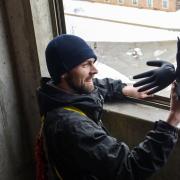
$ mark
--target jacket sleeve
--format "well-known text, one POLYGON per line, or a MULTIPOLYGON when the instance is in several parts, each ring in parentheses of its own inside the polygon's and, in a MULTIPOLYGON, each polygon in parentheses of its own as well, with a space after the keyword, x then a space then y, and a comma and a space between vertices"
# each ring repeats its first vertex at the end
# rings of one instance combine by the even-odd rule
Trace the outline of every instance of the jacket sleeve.
POLYGON ((57 133, 53 139, 54 143, 53 143, 56 148, 56 152, 60 152, 61 149, 65 153, 63 156, 66 157, 66 162, 70 165, 72 169, 80 170, 82 172, 86 172, 100 179, 107 180, 105 179, 118 180, 122 179, 131 180, 144 180, 151 175, 156 172, 166 163, 168 158, 172 151, 177 141, 177 129, 162 121, 156 122, 154 129, 148 132, 143 142, 142 142, 131 150, 128 147, 125 143, 118 140, 117 139, 107 135, 105 131, 99 126, 91 120, 85 117, 77 117, 73 116, 69 122, 67 121, 66 125, 61 128, 62 131, 58 130, 57 133), (65 139, 64 145, 60 143, 59 139, 63 139, 61 138, 65 139))
POLYGON ((94 78, 94 85, 98 87, 100 91, 103 96, 105 101, 110 101, 114 99, 123 99, 125 97, 122 92, 122 88, 127 85, 124 82, 123 84, 121 80, 115 80, 108 78, 100 79, 94 78))

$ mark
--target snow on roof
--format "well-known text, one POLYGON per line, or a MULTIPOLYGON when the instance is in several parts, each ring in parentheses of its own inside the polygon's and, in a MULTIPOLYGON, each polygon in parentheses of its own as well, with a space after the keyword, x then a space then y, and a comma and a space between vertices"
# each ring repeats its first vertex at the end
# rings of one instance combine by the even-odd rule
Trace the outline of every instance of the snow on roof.
POLYGON ((128 84, 132 84, 136 82, 129 79, 129 78, 118 71, 117 71, 109 66, 103 63, 99 62, 95 64, 96 68, 97 68, 98 72, 95 76, 95 77, 100 79, 107 78, 111 78, 117 80, 121 79, 121 81, 128 84))
POLYGON ((87 1, 69 0, 65 0, 64 3, 64 8, 65 12, 70 13, 75 13, 83 15, 87 15, 93 17, 98 17, 106 19, 110 19, 125 22, 131 22, 144 25, 155 26, 165 28, 180 29, 180 20, 179 22, 180 14, 180 10, 179 10, 175 12, 166 12, 158 10, 144 9, 114 5, 102 3, 91 2, 87 1))
POLYGON ((113 5, 97 3, 93 2, 83 1, 64 0, 64 9, 66 14, 65 19, 66 20, 67 32, 73 34, 78 35, 88 41, 104 41, 119 42, 152 41, 176 40, 180 34, 177 30, 178 28, 180 32, 180 11, 172 12, 166 12, 154 10, 142 9, 113 5), (131 24, 137 24, 141 26, 129 25, 131 24), (169 29, 173 30, 165 30, 162 28, 169 29), (151 28, 156 27, 158 28, 151 28))

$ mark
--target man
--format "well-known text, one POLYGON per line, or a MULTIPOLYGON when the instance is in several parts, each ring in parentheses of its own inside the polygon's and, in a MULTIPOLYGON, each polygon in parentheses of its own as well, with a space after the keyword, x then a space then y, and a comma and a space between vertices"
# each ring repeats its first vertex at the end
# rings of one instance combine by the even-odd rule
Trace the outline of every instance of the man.
POLYGON ((48 45, 46 51, 46 60, 51 79, 44 79, 38 93, 41 113, 45 116, 44 132, 49 161, 54 173, 59 179, 68 180, 130 180, 145 179, 160 169, 166 162, 177 141, 177 130, 175 127, 180 121, 180 114, 176 108, 180 108, 180 103, 174 98, 172 102, 172 109, 166 122, 160 120, 155 123, 154 129, 147 134, 144 141, 130 151, 128 146, 110 135, 102 124, 101 119, 104 101, 110 101, 113 99, 123 99, 127 96, 138 98, 143 98, 150 97, 144 92, 139 92, 132 86, 128 86, 119 80, 114 80, 106 78, 102 80, 94 79, 94 75, 98 72, 94 64, 97 58, 92 49, 88 46, 84 40, 79 37, 71 35, 60 35, 52 40, 48 45))

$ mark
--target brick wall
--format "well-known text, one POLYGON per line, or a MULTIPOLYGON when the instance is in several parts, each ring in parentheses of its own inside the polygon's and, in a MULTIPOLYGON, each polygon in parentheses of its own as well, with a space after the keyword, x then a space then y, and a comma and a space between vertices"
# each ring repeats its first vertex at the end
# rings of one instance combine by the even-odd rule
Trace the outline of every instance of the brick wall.
POLYGON ((163 0, 153 0, 153 5, 152 7, 148 7, 147 4, 147 0, 137 0, 138 2, 138 4, 137 5, 133 5, 132 2, 134 0, 124 0, 124 3, 123 4, 119 3, 119 0, 92 0, 93 2, 106 3, 118 5, 124 6, 135 7, 149 9, 160 10, 170 12, 177 11, 175 10, 180 9, 180 0, 169 0, 168 2, 168 6, 167 8, 163 8, 162 5, 163 0))

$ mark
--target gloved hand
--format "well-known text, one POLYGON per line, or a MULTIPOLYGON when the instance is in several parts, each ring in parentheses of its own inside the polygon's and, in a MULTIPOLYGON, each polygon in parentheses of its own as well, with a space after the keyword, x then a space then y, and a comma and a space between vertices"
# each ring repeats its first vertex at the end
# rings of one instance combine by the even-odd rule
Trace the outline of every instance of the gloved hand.
POLYGON ((132 86, 136 87, 143 86, 138 89, 139 93, 140 92, 144 91, 149 90, 147 94, 149 95, 157 92, 163 89, 173 82, 175 79, 176 75, 174 66, 170 63, 165 61, 159 60, 156 60, 152 61, 148 61, 146 65, 160 67, 153 70, 148 71, 137 75, 133 76, 133 79, 145 78, 144 79, 137 82, 132 86))

